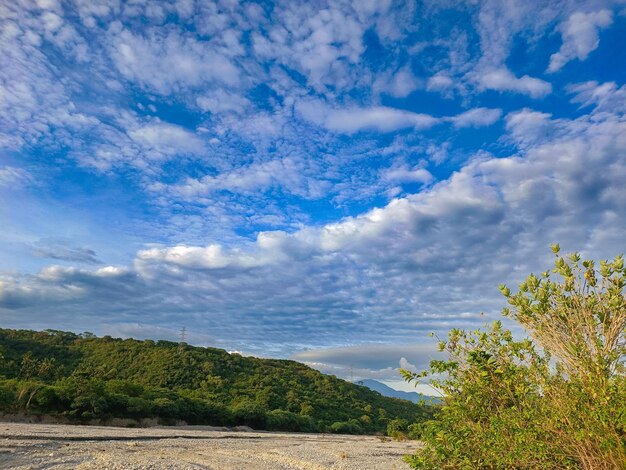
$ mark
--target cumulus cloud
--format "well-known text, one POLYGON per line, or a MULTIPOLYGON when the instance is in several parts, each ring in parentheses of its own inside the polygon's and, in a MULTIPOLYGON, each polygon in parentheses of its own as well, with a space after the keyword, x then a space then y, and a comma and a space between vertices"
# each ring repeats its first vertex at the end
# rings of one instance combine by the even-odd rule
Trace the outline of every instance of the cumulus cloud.
POLYGON ((489 126, 499 120, 502 113, 501 109, 478 108, 474 108, 451 118, 450 119, 455 127, 459 128, 472 127, 478 127, 489 126))
POLYGON ((251 267, 263 264, 263 261, 257 257, 235 253, 225 253, 223 249, 220 245, 210 245, 205 247, 200 247, 178 246, 166 248, 154 248, 140 251, 137 255, 137 261, 140 266, 143 263, 161 263, 181 268, 215 269, 224 268, 230 265, 234 265, 238 267, 251 267))
POLYGON ((382 179, 388 181, 396 183, 412 182, 425 183, 432 181, 433 175, 428 170, 419 167, 413 168, 408 168, 404 165, 399 167, 394 167, 387 169, 382 172, 382 179))
POLYGON ((410 65, 406 65, 392 74, 386 74, 375 82, 373 86, 378 90, 388 93, 392 96, 398 98, 402 98, 406 97, 419 88, 423 86, 422 81, 415 76, 412 71, 410 65))
POLYGON ((548 135, 555 129, 549 113, 543 113, 526 108, 524 109, 510 113, 506 117, 506 127, 510 134, 515 140, 518 145, 526 146, 530 144, 534 144, 540 141, 548 135))
POLYGON ((179 155, 199 153, 203 150, 204 146, 202 140, 193 133, 179 126, 163 122, 157 120, 143 124, 136 125, 129 129, 127 133, 131 140, 140 145, 147 156, 159 158, 163 156, 179 155))
POLYGON ((432 91, 437 91, 442 92, 447 90, 453 87, 454 81, 448 76, 442 73, 429 77, 427 84, 427 90, 432 91))
POLYGON ((503 68, 482 70, 478 72, 478 80, 479 86, 483 89, 487 89, 501 91, 511 91, 526 94, 533 98, 539 98, 543 97, 551 92, 552 88, 551 84, 543 80, 525 75, 521 77, 515 77, 507 68, 503 68))
POLYGON ((399 363, 401 369, 407 370, 413 372, 418 372, 418 370, 416 366, 410 362, 404 357, 401 357, 399 363))
POLYGON ((365 130, 385 132, 408 128, 423 129, 431 127, 440 121, 429 115, 380 106, 365 108, 358 107, 342 109, 333 109, 319 102, 304 101, 297 104, 297 109, 304 118, 316 124, 321 125, 330 130, 349 134, 365 130))
POLYGON ((331 108, 319 102, 302 101, 296 105, 296 109, 304 118, 329 130, 344 133, 351 134, 361 131, 368 131, 389 132, 411 128, 417 130, 424 130, 447 121, 452 122, 455 127, 480 127, 490 125, 499 119, 502 111, 498 109, 478 108, 472 109, 455 116, 447 117, 436 117, 421 113, 417 113, 388 107, 376 106, 364 108, 356 107, 337 109, 331 108))
MULTIPOLYGON (((1 287, 0 292, 0 308, 8 308, 8 317, 15 317, 14 309, 22 309, 35 307, 40 310, 49 302, 58 303, 71 303, 92 295, 96 303, 103 300, 107 297, 113 298, 117 291, 123 298, 128 299, 128 294, 136 291, 137 284, 133 282, 134 275, 128 269, 109 266, 92 271, 84 270, 73 267, 52 265, 44 268, 36 275, 4 276, 0 278, 1 287)), ((60 316, 55 316, 55 320, 68 329, 75 329, 70 327, 72 314, 68 312, 64 314, 60 312, 60 316)), ((89 325, 85 323, 81 326, 85 329, 89 325)), ((46 323, 38 319, 39 325, 46 323)))
POLYGON ((558 26, 563 40, 560 50, 550 57, 549 72, 557 72, 567 63, 576 58, 582 61, 586 59, 591 52, 598 48, 599 42, 599 31, 611 25, 613 20, 611 11, 606 9, 588 13, 580 12, 574 13, 565 21, 558 26))
POLYGON ((208 111, 215 114, 232 112, 238 114, 243 114, 248 107, 252 106, 252 103, 246 98, 238 94, 229 92, 224 90, 216 90, 201 96, 199 96, 196 100, 198 106, 204 111, 208 111))

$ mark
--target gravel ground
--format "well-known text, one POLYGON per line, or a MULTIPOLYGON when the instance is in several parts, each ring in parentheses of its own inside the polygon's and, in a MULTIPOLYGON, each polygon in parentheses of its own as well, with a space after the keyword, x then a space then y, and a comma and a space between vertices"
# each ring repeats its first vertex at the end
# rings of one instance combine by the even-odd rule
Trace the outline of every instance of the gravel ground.
POLYGON ((410 467, 401 460, 403 455, 413 453, 419 443, 384 441, 377 437, 338 435, 256 432, 232 432, 216 431, 206 427, 179 427, 131 429, 106 427, 11 423, 0 423, 0 469, 156 469, 267 470, 324 470, 329 469, 406 470, 410 467))

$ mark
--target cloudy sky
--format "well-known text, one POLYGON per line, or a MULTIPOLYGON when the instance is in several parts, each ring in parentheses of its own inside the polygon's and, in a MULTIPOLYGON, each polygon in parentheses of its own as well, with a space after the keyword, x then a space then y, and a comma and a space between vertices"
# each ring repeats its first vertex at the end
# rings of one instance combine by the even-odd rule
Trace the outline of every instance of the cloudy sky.
POLYGON ((99 0, 15 0, 0 3, 0 327, 51 328, 144 338, 175 339, 184 325, 190 342, 264 356, 296 358, 338 375, 393 380, 399 365, 423 367, 434 352, 430 330, 444 336, 451 327, 475 328, 498 316, 503 303, 496 286, 503 281, 515 284, 531 271, 542 271, 551 264, 550 242, 600 259, 624 252, 626 225, 626 5, 625 1, 379 1, 283 2, 99 0))

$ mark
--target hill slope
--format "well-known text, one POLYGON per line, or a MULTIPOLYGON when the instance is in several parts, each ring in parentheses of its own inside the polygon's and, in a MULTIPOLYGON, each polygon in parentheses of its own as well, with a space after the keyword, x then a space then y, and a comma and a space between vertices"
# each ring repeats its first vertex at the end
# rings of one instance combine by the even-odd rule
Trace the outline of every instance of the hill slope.
POLYGON ((441 402, 441 398, 421 394, 417 392, 412 392, 398 391, 378 381, 371 379, 366 379, 356 382, 356 384, 363 385, 379 393, 384 396, 408 400, 414 403, 430 403, 437 404, 441 402))
POLYGON ((383 432, 389 419, 404 418, 412 421, 430 416, 432 409, 405 401, 384 397, 369 389, 319 372, 295 361, 243 357, 220 349, 196 347, 164 341, 121 339, 49 330, 44 332, 0 329, 0 378, 0 411, 23 411, 56 414, 78 420, 117 417, 156 417, 165 422, 181 419, 193 424, 231 425, 246 424, 258 429, 353 432, 383 432))

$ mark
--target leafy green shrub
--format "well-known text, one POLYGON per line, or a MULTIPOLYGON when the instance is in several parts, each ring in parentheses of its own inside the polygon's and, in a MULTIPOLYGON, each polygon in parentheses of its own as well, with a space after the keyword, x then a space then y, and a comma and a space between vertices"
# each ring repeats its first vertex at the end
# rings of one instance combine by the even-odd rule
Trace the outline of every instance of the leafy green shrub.
POLYGON ((5 410, 9 410, 13 407, 15 403, 17 398, 15 388, 13 383, 8 381, 0 384, 0 405, 1 409, 5 410))
POLYGON ((599 272, 592 261, 582 261, 577 253, 561 258, 558 245, 552 247, 556 257, 554 273, 560 276, 560 281, 552 281, 550 271, 538 277, 531 274, 520 286, 520 292, 512 294, 506 286, 500 286, 511 307, 502 312, 521 323, 533 338, 517 341, 498 321, 486 331, 467 332, 452 329, 447 340, 440 342, 440 349, 450 355, 447 361, 432 361, 430 370, 420 374, 403 371, 406 378, 412 381, 431 374, 443 374, 443 379, 432 381, 447 394, 437 418, 422 425, 419 433, 426 445, 407 460, 415 468, 429 469, 450 468, 559 468, 612 469, 626 468, 626 381, 624 363, 626 348, 626 299, 623 290, 626 285, 626 270, 621 256, 610 262, 601 262, 599 272))
POLYGON ((311 432, 315 430, 315 426, 314 422, 310 417, 297 414, 288 411, 278 410, 273 410, 267 413, 267 428, 271 430, 299 432, 311 432))
POLYGON ((538 381, 541 375, 546 373, 548 364, 535 350, 530 341, 514 341, 510 332, 504 329, 498 321, 486 332, 467 333, 456 329, 450 333, 448 342, 442 344, 451 357, 448 361, 432 361, 430 373, 446 374, 446 378, 436 384, 447 394, 441 409, 436 418, 424 424, 421 433, 421 439, 428 445, 409 461, 416 468, 524 468, 526 462, 534 462, 537 468, 562 468, 567 466, 568 460, 560 457, 562 453, 558 447, 551 445, 552 441, 539 424, 545 413, 540 397, 538 381), (554 461, 558 461, 558 465, 550 465, 554 461))
POLYGON ((174 419, 180 416, 180 410, 177 401, 171 399, 166 397, 154 398, 153 403, 154 409, 157 416, 167 419, 174 419))
MULTIPOLYGON (((201 424, 205 424, 225 426, 233 424, 235 420, 233 411, 227 406, 223 404, 206 401, 202 401, 202 405, 201 424)), ((264 422, 265 418, 263 413, 261 420, 254 421, 255 423, 264 422)))
POLYGON ((408 428, 409 424, 408 420, 404 419, 394 419, 389 422, 387 426, 387 435, 397 440, 403 440, 407 438, 408 428))
POLYGON ((333 423, 330 427, 331 433, 344 434, 362 434, 363 430, 358 420, 352 419, 348 421, 337 422, 333 423))
POLYGON ((233 415, 236 425, 246 425, 251 427, 254 429, 265 429, 267 424, 267 415, 264 409, 256 403, 248 402, 247 401, 239 404, 233 408, 233 415))
POLYGON ((64 404, 58 394, 58 389, 53 386, 41 386, 41 387, 34 396, 32 402, 32 407, 39 412, 54 413, 62 412, 64 408, 64 404))
POLYGON ((410 439, 414 440, 418 440, 422 438, 423 434, 424 426, 425 426, 427 422, 422 423, 421 421, 420 423, 416 423, 410 424, 407 428, 407 437, 410 439))
POLYGON ((153 403, 141 397, 129 397, 127 403, 127 411, 128 417, 137 418, 151 417, 153 412, 153 403))
POLYGON ((119 394, 124 395, 130 397, 137 397, 141 396, 144 392, 144 388, 142 385, 125 380, 117 380, 113 379, 106 382, 105 387, 107 393, 112 394, 119 394))

